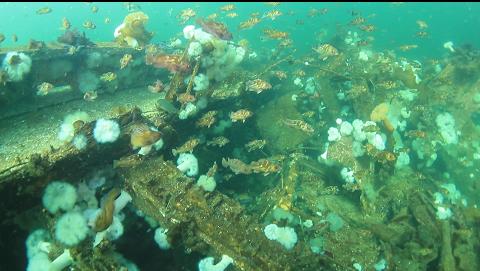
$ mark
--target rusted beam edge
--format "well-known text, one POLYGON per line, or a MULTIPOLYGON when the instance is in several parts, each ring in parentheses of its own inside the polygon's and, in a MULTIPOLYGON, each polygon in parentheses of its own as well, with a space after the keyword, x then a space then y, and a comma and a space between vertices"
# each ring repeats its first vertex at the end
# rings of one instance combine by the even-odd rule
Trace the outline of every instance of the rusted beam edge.
MULTIPOLYGON (((11 51, 14 51, 26 53, 31 53, 38 54, 47 53, 49 54, 58 52, 60 53, 64 53, 68 52, 68 48, 73 46, 56 42, 47 42, 46 47, 39 49, 29 49, 27 44, 13 47, 8 47, 0 48, 0 56, 4 55, 11 51)), ((114 42, 98 42, 91 46, 85 46, 81 48, 86 50, 95 49, 110 49, 128 51, 133 52, 138 51, 133 48, 129 46, 121 46, 114 42)))
MULTIPOLYGON (((122 134, 115 143, 97 144, 92 135, 93 128, 95 121, 84 125, 80 132, 86 136, 88 140, 87 148, 78 151, 72 144, 68 143, 57 149, 51 148, 42 152, 34 154, 29 157, 21 159, 19 163, 8 168, 4 169, 0 172, 0 190, 5 185, 12 182, 17 182, 20 186, 23 181, 38 178, 48 174, 61 177, 78 176, 89 171, 93 167, 100 165, 108 164, 117 159, 131 152, 131 148, 129 144, 129 136, 126 134, 122 134)), ((114 119, 122 123, 122 119, 129 118, 129 113, 114 119)))
POLYGON ((71 175, 79 176, 83 173, 87 173, 89 168, 104 164, 110 163, 114 160, 128 153, 130 149, 126 140, 120 140, 119 142, 108 146, 94 146, 84 151, 75 150, 72 146, 67 146, 56 151, 56 153, 37 154, 33 155, 26 161, 6 169, 0 173, 0 189, 6 184, 16 181, 20 185, 22 180, 27 180, 42 177, 49 173, 55 173, 54 176, 71 175), (61 149, 71 149, 65 153, 61 149))

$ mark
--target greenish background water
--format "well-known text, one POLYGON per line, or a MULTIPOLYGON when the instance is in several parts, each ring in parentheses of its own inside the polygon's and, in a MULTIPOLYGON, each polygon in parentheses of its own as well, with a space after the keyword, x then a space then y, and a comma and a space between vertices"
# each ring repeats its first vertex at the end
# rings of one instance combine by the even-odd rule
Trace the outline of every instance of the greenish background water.
MULTIPOLYGON (((246 37, 253 46, 274 46, 274 42, 261 40, 259 35, 266 27, 289 32, 299 53, 309 50, 320 42, 326 42, 338 29, 346 28, 362 32, 357 27, 349 25, 354 10, 367 19, 367 23, 376 25, 376 30, 368 35, 374 37, 373 47, 377 50, 394 49, 401 55, 420 59, 440 57, 447 52, 442 46, 445 41, 453 41, 456 46, 464 44, 480 45, 480 36, 477 32, 480 22, 480 5, 476 3, 282 3, 275 8, 264 3, 236 3, 235 11, 239 16, 235 18, 219 17, 220 20, 228 25, 233 33, 235 42, 246 37), (273 9, 279 9, 284 14, 273 21, 267 18, 250 30, 238 30, 239 23, 248 19, 251 12, 263 13, 273 9), (415 34, 419 31, 416 20, 422 20, 428 23, 428 38, 418 38, 415 34), (313 8, 319 9, 328 8, 328 14, 308 17, 308 11, 313 8), (399 52, 398 47, 406 44, 417 44, 419 48, 406 52, 399 52), (296 24, 296 20, 303 20, 303 25, 296 24)), ((53 41, 62 33, 61 24, 63 16, 68 18, 74 28, 85 31, 86 35, 94 41, 112 41, 114 30, 128 13, 124 2, 110 3, 57 3, 42 2, 38 3, 0 3, 2 18, 0 32, 7 37, 1 46, 13 46, 11 35, 17 34, 19 44, 26 44, 30 38, 46 41, 53 41), (93 30, 83 28, 82 25, 85 20, 90 20, 98 26, 93 30), (36 10, 43 7, 49 7, 53 10, 50 14, 37 15, 36 10), (90 8, 95 5, 100 9, 94 14, 90 8), (107 16, 111 21, 108 25, 104 21, 107 16)), ((176 17, 182 9, 191 8, 197 12, 197 17, 205 17, 215 12, 222 15, 219 8, 227 3, 136 3, 150 18, 147 29, 156 32, 153 42, 164 41, 181 32, 183 27, 176 17)), ((188 23, 194 23, 193 18, 188 23)))

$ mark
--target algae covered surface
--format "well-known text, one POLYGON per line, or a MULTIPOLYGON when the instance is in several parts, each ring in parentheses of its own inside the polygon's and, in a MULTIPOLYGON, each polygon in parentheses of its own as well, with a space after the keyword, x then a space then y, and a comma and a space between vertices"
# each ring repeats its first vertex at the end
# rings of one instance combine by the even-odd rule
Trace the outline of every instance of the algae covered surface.
POLYGON ((9 26, 0 30, 0 190, 1 270, 413 270, 479 270, 480 260, 478 255, 480 212, 478 208, 480 145, 480 39, 469 32, 479 24, 477 3, 156 3, 85 3, 60 3, 0 4, 9 26), (37 32, 27 26, 42 25, 37 32))

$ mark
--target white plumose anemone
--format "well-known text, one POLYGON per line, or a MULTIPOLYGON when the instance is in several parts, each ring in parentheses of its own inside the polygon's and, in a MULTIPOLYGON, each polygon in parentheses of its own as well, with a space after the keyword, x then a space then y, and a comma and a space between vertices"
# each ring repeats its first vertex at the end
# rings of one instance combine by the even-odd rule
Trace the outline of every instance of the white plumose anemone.
POLYGON ((7 73, 9 81, 17 82, 22 80, 25 75, 29 73, 32 65, 32 61, 30 57, 24 53, 12 52, 8 52, 3 61, 2 65, 2 69, 7 73))
POLYGON ((120 128, 118 123, 112 120, 102 119, 97 119, 95 127, 93 133, 95 140, 99 143, 108 143, 115 142, 118 138, 120 134, 120 128))
POLYGON ((178 159, 177 160, 177 167, 181 172, 186 173, 186 175, 190 177, 194 176, 198 174, 198 161, 196 157, 193 154, 189 153, 181 153, 178 159))

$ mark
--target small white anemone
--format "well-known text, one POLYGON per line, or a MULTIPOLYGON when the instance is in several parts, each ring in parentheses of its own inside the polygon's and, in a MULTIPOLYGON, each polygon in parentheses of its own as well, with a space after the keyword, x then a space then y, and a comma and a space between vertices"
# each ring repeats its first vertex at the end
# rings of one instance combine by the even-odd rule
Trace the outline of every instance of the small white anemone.
POLYGON ((193 25, 188 25, 184 27, 183 31, 184 37, 185 39, 189 39, 193 38, 195 29, 195 26, 193 25))
POLYGON ((121 35, 120 31, 125 27, 125 24, 123 23, 117 27, 116 28, 114 31, 114 37, 116 38, 120 36, 121 35))
POLYGON ((95 129, 94 127, 93 133, 95 140, 99 143, 108 143, 115 142, 119 136, 120 134, 120 127, 118 123, 116 121, 112 120, 102 119, 98 119, 96 122, 95 129))
POLYGON ((282 245, 288 250, 292 249, 294 247, 298 240, 297 235, 293 228, 289 227, 279 227, 275 224, 269 224, 271 225, 267 225, 264 229, 264 233, 268 240, 274 240, 278 242, 282 245))
POLYGON ((449 52, 453 52, 451 53, 455 52, 455 49, 453 47, 453 42, 451 41, 447 41, 449 42, 445 42, 443 45, 443 47, 449 50, 451 51, 449 52))
POLYGON ((192 154, 188 153, 181 153, 177 161, 177 167, 181 172, 186 173, 186 175, 191 177, 197 175, 198 173, 198 161, 196 157, 192 154))
POLYGON ((199 42, 193 41, 195 42, 191 42, 188 49, 188 55, 191 57, 196 57, 202 54, 203 49, 202 48, 201 44, 199 42))
POLYGON ((341 136, 340 132, 337 128, 333 127, 330 127, 328 131, 328 141, 336 141, 340 140, 341 136))
POLYGON ((232 258, 227 255, 222 255, 222 257, 221 261, 216 264, 212 264, 214 263, 214 258, 212 257, 207 257, 201 260, 198 264, 198 270, 201 271, 221 271, 225 270, 228 266, 234 262, 232 258))
POLYGON ((214 191, 216 184, 215 180, 212 176, 202 175, 201 175, 198 180, 196 184, 197 185, 202 188, 203 188, 203 190, 210 192, 214 191))
POLYGON ((171 246, 169 242, 168 241, 168 237, 167 235, 168 229, 165 229, 161 227, 160 227, 155 230, 154 240, 162 250, 168 250, 171 246))
POLYGON ((78 134, 80 135, 76 135, 73 139, 73 144, 77 150, 84 150, 88 143, 88 141, 87 137, 83 134, 78 134))
POLYGON ((32 64, 31 58, 27 55, 23 53, 19 53, 14 51, 7 53, 4 59, 2 64, 2 68, 8 76, 9 81, 17 82, 22 80, 26 74, 30 72, 32 64))
POLYGON ((80 111, 72 113, 66 116, 60 128, 60 130, 58 134, 58 139, 65 142, 69 142, 73 140, 75 135, 75 130, 74 123, 78 121, 81 121, 85 123, 89 121, 89 116, 86 112, 80 111))

